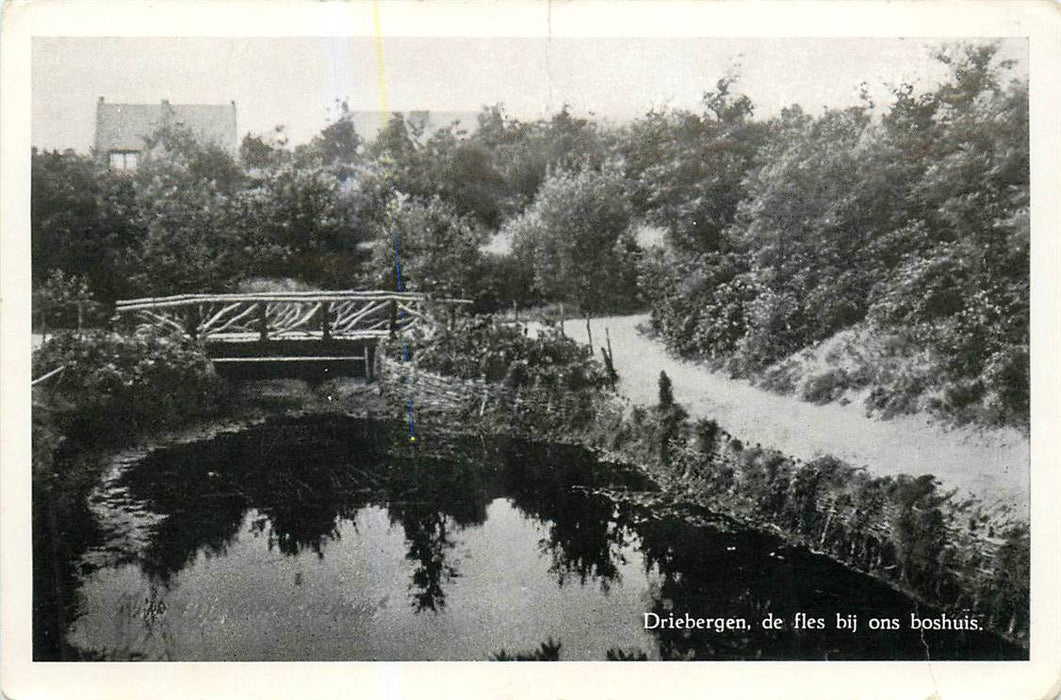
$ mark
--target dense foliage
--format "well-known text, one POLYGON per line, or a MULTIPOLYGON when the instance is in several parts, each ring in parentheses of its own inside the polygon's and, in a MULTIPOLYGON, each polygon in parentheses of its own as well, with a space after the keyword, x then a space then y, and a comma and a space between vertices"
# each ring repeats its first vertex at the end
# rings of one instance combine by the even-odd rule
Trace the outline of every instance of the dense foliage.
POLYGON ((873 387, 868 407, 887 411, 931 408, 959 421, 976 420, 992 424, 1028 424, 1028 265, 1029 245, 1028 94, 1026 81, 1004 82, 993 46, 977 46, 939 54, 951 76, 933 91, 918 93, 908 84, 895 89, 894 103, 882 112, 869 103, 812 117, 795 106, 767 123, 767 139, 737 188, 739 202, 722 228, 721 240, 692 242, 686 234, 675 235, 675 249, 642 267, 643 292, 650 298, 654 328, 680 353, 722 359, 734 374, 756 377, 769 372, 775 364, 846 329, 866 327, 890 342, 867 370, 831 379, 845 388, 873 387), (895 354, 910 360, 890 373, 878 371, 895 354))
POLYGON ((636 264, 639 257, 637 246, 629 234, 632 212, 624 196, 624 184, 619 173, 609 170, 601 172, 585 169, 577 172, 560 172, 546 178, 533 203, 519 216, 511 220, 505 229, 513 238, 517 258, 525 261, 529 269, 533 270, 535 283, 547 298, 572 301, 585 313, 630 309, 636 305, 636 264))
POLYGON ((33 376, 40 376, 60 368, 65 368, 42 386, 42 400, 47 399, 48 412, 60 433, 70 438, 106 442, 172 426, 210 414, 219 404, 222 387, 209 361, 200 349, 181 340, 149 332, 129 336, 101 331, 63 332, 48 340, 33 356, 33 376))
POLYGON ((135 174, 111 173, 74 152, 33 154, 33 273, 37 290, 57 271, 84 281, 95 299, 234 289, 249 279, 277 276, 324 288, 397 287, 399 269, 405 289, 472 298, 481 313, 560 302, 576 313, 599 314, 649 310, 654 330, 679 354, 712 359, 732 372, 822 401, 861 390, 869 408, 885 414, 930 409, 959 421, 1025 426, 1028 422, 1029 216, 1028 85, 1012 76, 991 43, 943 48, 937 56, 950 75, 928 90, 900 84, 887 104, 863 103, 813 114, 796 105, 761 119, 730 75, 705 92, 700 109, 658 109, 622 126, 606 126, 574 115, 567 106, 548 119, 521 122, 497 106, 485 107, 471 133, 453 125, 428 132, 423 114, 392 115, 374 139, 358 134, 348 105, 337 104, 331 123, 308 143, 290 148, 282 129, 245 137, 237 159, 172 128, 156 135, 135 174), (852 352, 830 358, 826 369, 802 370, 791 358, 845 333, 872 343, 848 343, 852 352), (663 247, 646 248, 635 236, 647 224, 667 231, 663 247))
POLYGON ((481 225, 469 216, 460 214, 451 204, 436 195, 429 199, 419 199, 402 195, 391 199, 373 250, 372 267, 378 273, 377 288, 396 289, 399 267, 403 291, 430 292, 440 296, 463 297, 476 290, 470 289, 484 260, 479 248, 486 242, 487 234, 481 225))

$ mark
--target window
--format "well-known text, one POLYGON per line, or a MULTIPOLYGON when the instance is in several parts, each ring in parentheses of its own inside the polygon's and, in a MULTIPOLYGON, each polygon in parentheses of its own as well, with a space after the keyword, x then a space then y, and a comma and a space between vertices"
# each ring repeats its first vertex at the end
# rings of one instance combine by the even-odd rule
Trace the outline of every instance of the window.
POLYGON ((136 168, 137 164, 137 152, 111 152, 109 155, 109 166, 111 170, 132 170, 136 168))

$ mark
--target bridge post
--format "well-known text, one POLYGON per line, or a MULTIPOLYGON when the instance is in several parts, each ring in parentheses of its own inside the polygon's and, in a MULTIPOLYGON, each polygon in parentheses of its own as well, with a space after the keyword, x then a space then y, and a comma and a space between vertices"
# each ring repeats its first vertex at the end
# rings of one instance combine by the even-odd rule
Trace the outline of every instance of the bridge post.
POLYGON ((258 308, 258 315, 260 340, 263 343, 267 342, 268 336, 267 302, 260 301, 258 308))
POLYGON ((193 341, 198 340, 198 327, 201 323, 202 311, 202 304, 198 306, 186 309, 184 316, 184 325, 185 331, 193 341), (192 309, 197 309, 197 312, 192 309))
POLYGON ((321 308, 321 322, 322 340, 326 342, 331 339, 330 315, 331 301, 323 301, 321 308))

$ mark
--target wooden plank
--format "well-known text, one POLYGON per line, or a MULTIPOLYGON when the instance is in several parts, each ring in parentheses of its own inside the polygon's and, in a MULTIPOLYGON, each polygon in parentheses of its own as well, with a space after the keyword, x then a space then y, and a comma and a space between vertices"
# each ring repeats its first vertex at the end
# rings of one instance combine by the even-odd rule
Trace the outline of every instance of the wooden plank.
POLYGON ((379 339, 388 337, 390 334, 389 330, 361 330, 343 335, 332 334, 334 339, 345 340, 372 339, 379 339))
MULTIPOLYGON (((232 343, 256 343, 261 342, 260 334, 257 330, 231 333, 211 334, 208 339, 208 344, 217 346, 232 343)), ((376 330, 365 329, 344 333, 332 331, 330 338, 336 340, 378 339, 389 335, 389 330, 376 330)), ((308 342, 319 342, 323 336, 319 330, 302 330, 298 335, 287 339, 308 342)), ((275 342, 282 339, 269 338, 266 342, 275 342)))
POLYGON ((414 292, 400 292, 381 290, 318 290, 314 291, 286 292, 211 293, 189 294, 181 294, 162 297, 150 297, 120 300, 115 304, 124 305, 143 304, 186 300, 205 301, 215 301, 250 299, 251 300, 280 298, 293 300, 326 296, 334 297, 339 296, 357 297, 390 296, 403 296, 411 298, 418 298, 425 295, 414 292))
POLYGON ((299 304, 292 305, 288 302, 283 302, 270 305, 270 310, 272 314, 271 322, 271 330, 275 332, 282 332, 290 323, 298 318, 301 312, 299 304))
POLYGON ((398 305, 398 309, 406 313, 411 316, 415 316, 417 317, 421 315, 421 313, 419 309, 408 306, 399 302, 398 305))

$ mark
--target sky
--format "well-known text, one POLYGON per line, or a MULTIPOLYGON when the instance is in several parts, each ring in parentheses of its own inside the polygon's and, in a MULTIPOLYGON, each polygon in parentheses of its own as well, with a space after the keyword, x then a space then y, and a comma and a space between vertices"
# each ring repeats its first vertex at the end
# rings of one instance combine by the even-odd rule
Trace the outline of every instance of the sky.
MULTIPOLYGON (((916 39, 704 39, 384 38, 382 44, 382 81, 373 38, 202 38, 36 37, 32 53, 32 145, 44 149, 73 149, 86 153, 93 142, 96 100, 119 103, 225 104, 236 101, 238 135, 266 132, 282 124, 292 145, 308 141, 334 117, 336 100, 346 100, 352 110, 475 112, 485 105, 503 103, 511 116, 525 120, 548 116, 568 103, 576 114, 616 122, 629 120, 656 106, 696 107, 703 93, 725 74, 739 74, 738 89, 753 98, 758 116, 769 116, 796 102, 810 112, 856 104, 862 81, 878 103, 887 103, 889 86, 907 82, 930 89, 945 73, 931 55, 939 41, 916 39)), ((1018 61, 1018 74, 1027 74, 1027 43, 1021 38, 1001 42, 1001 55, 1018 61)))

